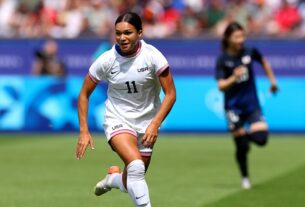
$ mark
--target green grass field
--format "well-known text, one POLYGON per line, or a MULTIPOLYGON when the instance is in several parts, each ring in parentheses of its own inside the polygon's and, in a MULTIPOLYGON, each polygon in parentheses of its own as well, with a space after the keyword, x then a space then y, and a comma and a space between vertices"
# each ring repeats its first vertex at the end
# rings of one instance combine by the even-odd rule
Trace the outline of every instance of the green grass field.
MULTIPOLYGON (((156 146, 152 162, 146 178, 149 186, 153 206, 158 207, 272 207, 285 207, 289 206, 300 207, 305 205, 305 135, 291 135, 279 136, 273 135, 268 147, 264 148, 252 147, 250 157, 250 169, 253 186, 251 190, 246 191, 240 189, 240 180, 233 156, 233 143, 228 135, 185 135, 161 135, 156 146)), ((109 165, 122 165, 116 154, 112 152, 105 140, 103 135, 95 134, 95 151, 88 150, 85 157, 81 161, 75 160, 74 153, 77 135, 70 134, 34 135, 0 135, 0 207, 133 207, 132 203, 128 195, 115 190, 100 197, 93 196, 93 185, 104 176, 109 165)))

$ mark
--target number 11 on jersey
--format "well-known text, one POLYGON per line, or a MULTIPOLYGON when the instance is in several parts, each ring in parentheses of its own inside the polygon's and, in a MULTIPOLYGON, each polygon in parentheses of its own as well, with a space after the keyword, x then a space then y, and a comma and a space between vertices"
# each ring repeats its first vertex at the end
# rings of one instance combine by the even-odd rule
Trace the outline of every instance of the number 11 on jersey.
POLYGON ((129 94, 132 93, 138 93, 138 91, 136 87, 135 81, 132 81, 130 85, 130 82, 128 81, 124 83, 128 86, 127 87, 128 91, 127 91, 129 94), (132 92, 131 85, 132 83, 133 91, 134 92, 132 92))

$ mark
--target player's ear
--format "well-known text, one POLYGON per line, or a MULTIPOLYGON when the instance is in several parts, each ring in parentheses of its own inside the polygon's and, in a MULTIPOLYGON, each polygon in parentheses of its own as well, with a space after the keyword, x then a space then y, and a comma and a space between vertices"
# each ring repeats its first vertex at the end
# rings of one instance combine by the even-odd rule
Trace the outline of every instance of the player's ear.
POLYGON ((139 38, 141 38, 143 34, 143 30, 139 30, 138 32, 139 38))

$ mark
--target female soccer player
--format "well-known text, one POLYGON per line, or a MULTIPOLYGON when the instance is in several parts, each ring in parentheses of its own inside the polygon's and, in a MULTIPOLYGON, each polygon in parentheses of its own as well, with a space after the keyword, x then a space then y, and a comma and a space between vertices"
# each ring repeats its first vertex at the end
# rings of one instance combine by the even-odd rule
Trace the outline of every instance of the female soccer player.
POLYGON ((222 44, 223 53, 217 58, 216 73, 216 78, 218 82, 218 86, 219 90, 223 91, 225 96, 225 105, 224 105, 229 128, 234 138, 236 149, 236 158, 242 177, 242 186, 245 190, 251 188, 251 184, 249 179, 248 168, 247 155, 249 151, 249 142, 251 141, 260 146, 266 145, 268 136, 268 127, 262 116, 262 115, 256 90, 254 72, 252 68, 253 62, 256 61, 261 64, 271 83, 270 91, 275 94, 278 89, 275 78, 269 63, 256 48, 248 48, 244 46, 245 38, 245 32, 242 26, 235 22, 230 24, 229 24, 224 33, 222 44), (246 123, 248 128, 243 128, 246 123))
POLYGON ((76 154, 77 160, 83 156, 88 145, 93 149, 93 141, 89 132, 87 121, 88 102, 90 95, 94 90, 98 82, 104 79, 108 84, 108 89, 105 114, 104 130, 109 143, 113 150, 117 153, 124 163, 125 167, 123 173, 119 172, 118 167, 109 167, 108 174, 104 179, 97 183, 95 191, 95 195, 101 195, 109 191, 113 188, 117 188, 124 192, 128 192, 136 206, 151 206, 147 184, 144 177, 150 162, 153 147, 156 141, 158 134, 158 130, 162 122, 170 111, 176 99, 176 91, 168 63, 164 56, 154 47, 141 40, 142 34, 142 23, 140 18, 136 13, 128 12, 118 17, 115 23, 115 38, 117 43, 109 50, 102 54, 91 66, 83 84, 78 101, 78 109, 80 128, 80 135, 77 145, 76 154), (159 95, 161 86, 165 96, 161 104, 159 95))

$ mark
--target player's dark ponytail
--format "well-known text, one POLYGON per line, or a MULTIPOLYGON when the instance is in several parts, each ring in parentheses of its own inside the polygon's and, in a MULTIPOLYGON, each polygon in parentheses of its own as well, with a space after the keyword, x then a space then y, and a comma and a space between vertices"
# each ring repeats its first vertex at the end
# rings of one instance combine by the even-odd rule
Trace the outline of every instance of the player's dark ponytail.
POLYGON ((142 23, 141 19, 138 14, 137 14, 133 12, 129 12, 125 13, 121 15, 116 19, 115 24, 116 25, 118 23, 123 22, 127 22, 135 27, 137 31, 141 31, 142 29, 142 23))
POLYGON ((244 29, 240 24, 236 22, 233 22, 229 24, 225 30, 223 35, 222 44, 222 50, 224 51, 228 48, 229 44, 229 40, 232 34, 236 31, 240 30, 244 31, 244 29))

